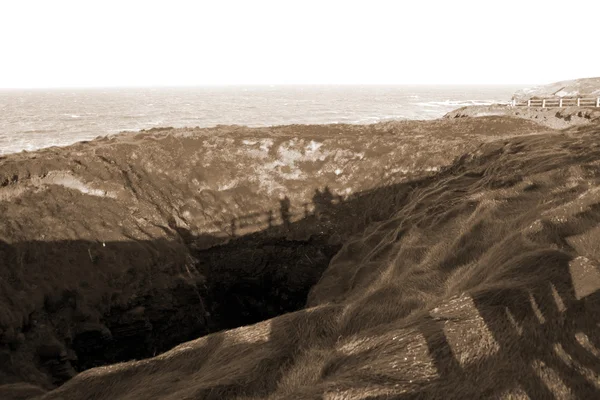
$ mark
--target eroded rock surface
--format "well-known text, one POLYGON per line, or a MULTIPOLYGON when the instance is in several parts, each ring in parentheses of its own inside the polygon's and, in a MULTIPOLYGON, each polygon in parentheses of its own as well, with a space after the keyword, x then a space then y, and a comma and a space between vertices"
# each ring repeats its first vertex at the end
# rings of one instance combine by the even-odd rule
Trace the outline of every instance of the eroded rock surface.
MULTIPOLYGON (((512 118, 487 117, 474 119, 419 122, 395 122, 365 126, 286 126, 269 128, 221 127, 210 129, 170 129, 115 136, 69 146, 0 156, 0 383, 28 382, 50 388, 93 366, 154 356, 183 341, 204 336, 214 351, 227 333, 205 336, 212 332, 260 321, 303 308, 309 290, 314 286, 336 252, 351 235, 362 231, 371 222, 384 220, 414 196, 413 190, 434 180, 436 172, 462 154, 493 140, 543 132, 536 123, 512 118)), ((314 325, 310 316, 323 312, 316 309, 306 314, 291 314, 276 322, 290 335, 289 351, 314 334, 328 336, 328 325, 314 325), (298 326, 299 318, 309 325, 298 326)), ((240 342, 269 343, 271 329, 242 328, 240 342)), ((296 356, 274 354, 273 364, 292 362, 296 356)), ((215 357, 224 361, 245 347, 234 347, 215 357)), ((90 373, 101 381, 104 373, 127 365, 90 373)), ((213 363, 204 355, 199 355, 198 362, 213 363)), ((189 378, 183 373, 181 386, 189 378)), ((236 373, 227 373, 235 381, 236 373)))
MULTIPOLYGON (((553 129, 566 129, 586 125, 596 125, 600 120, 600 109, 596 107, 551 107, 547 108, 537 107, 512 106, 507 104, 496 104, 484 106, 465 106, 447 113, 444 117, 448 119, 474 117, 504 116, 525 119, 553 129)), ((520 90, 514 94, 513 99, 519 102, 525 102, 530 99, 561 98, 573 99, 578 97, 590 99, 600 98, 600 77, 562 81, 520 90)))
POLYGON ((445 115, 444 118, 452 119, 457 118, 462 118, 498 116, 505 116, 529 120, 552 129, 567 129, 573 127, 588 125, 596 125, 600 119, 600 109, 596 108, 578 107, 552 108, 526 107, 513 107, 506 105, 492 105, 488 106, 469 106, 460 108, 445 115))
MULTIPOLYGON (((40 399, 83 399, 196 398, 341 399, 598 398, 600 394, 600 335, 600 254, 598 250, 600 213, 600 147, 597 127, 510 138, 483 145, 435 175, 418 181, 407 196, 399 196, 394 214, 345 243, 309 295, 307 308, 252 325, 213 334, 183 344, 157 357, 87 370, 40 399)), ((393 190, 403 192, 407 186, 399 183, 393 190)))
POLYGON ((592 77, 590 78, 585 78, 565 81, 561 81, 525 89, 518 91, 514 96, 519 102, 534 97, 542 98, 547 97, 595 97, 600 96, 600 77, 592 77))

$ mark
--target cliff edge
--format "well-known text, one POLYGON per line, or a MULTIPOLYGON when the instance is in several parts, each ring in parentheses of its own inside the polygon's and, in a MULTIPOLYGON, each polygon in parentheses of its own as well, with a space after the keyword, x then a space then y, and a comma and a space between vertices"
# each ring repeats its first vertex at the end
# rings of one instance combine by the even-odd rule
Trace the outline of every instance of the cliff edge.
POLYGON ((386 220, 414 187, 463 154, 489 141, 544 131, 538 124, 518 119, 493 117, 471 120, 404 121, 369 125, 286 126, 265 128, 223 126, 207 129, 160 129, 101 138, 64 147, 0 156, 0 325, 0 384, 32 383, 50 390, 89 368, 158 355, 179 343, 226 329, 251 324, 304 308, 308 294, 344 241, 375 221, 386 220))
POLYGON ((531 98, 558 97, 596 97, 600 96, 600 77, 593 77, 589 78, 584 78, 557 82, 538 86, 521 90, 515 93, 513 98, 519 101, 525 101, 531 98))
MULTIPOLYGON (((565 129, 577 126, 597 123, 600 119, 600 108, 587 106, 577 107, 572 106, 566 107, 525 107, 521 106, 513 107, 505 103, 485 106, 465 106, 447 113, 443 118, 457 118, 491 116, 508 116, 530 120, 553 129, 565 129)), ((522 102, 532 98, 566 97, 600 97, 600 78, 586 78, 574 80, 558 82, 517 91, 513 97, 517 102, 522 102)))
MULTIPOLYGON (((346 240, 310 293, 305 308, 254 324, 201 336, 154 357, 85 370, 55 390, 34 398, 46 400, 117 399, 161 398, 242 399, 336 399, 599 398, 600 371, 600 255, 598 245, 600 238, 600 164, 599 125, 590 125, 559 132, 538 130, 532 134, 508 135, 485 141, 433 174, 387 187, 386 198, 393 199, 393 213, 346 240)), ((487 133, 497 117, 449 120, 463 129, 479 122, 487 133)), ((145 312, 137 308, 122 316, 131 320, 145 312)), ((105 270, 106 266, 77 265, 82 270, 105 270)), ((32 290, 28 274, 19 290, 32 290)), ((386 136, 398 149, 404 139, 386 136)), ((452 146, 435 149, 450 157, 452 146)), ((513 124, 525 124, 529 121, 503 118, 513 124)), ((446 129, 447 141, 460 142, 446 129)), ((40 272, 49 276, 57 270, 47 268, 40 272)), ((27 342, 35 338, 29 329, 25 334, 27 342)), ((35 390, 23 384, 22 392, 35 390)), ((421 142, 432 144, 428 135, 421 142)), ((402 157, 393 161, 402 166, 402 157)), ((128 288, 138 285, 131 279, 128 288)), ((86 227, 84 220, 75 226, 86 227)))

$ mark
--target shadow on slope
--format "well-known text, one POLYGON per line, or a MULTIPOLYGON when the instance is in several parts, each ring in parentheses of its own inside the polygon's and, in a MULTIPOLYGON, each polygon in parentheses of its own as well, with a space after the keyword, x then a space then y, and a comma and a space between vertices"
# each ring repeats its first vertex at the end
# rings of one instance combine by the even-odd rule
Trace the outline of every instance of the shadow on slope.
MULTIPOLYGON (((570 137, 560 136, 519 138, 484 146, 474 155, 466 156, 436 177, 379 191, 394 214, 343 245, 309 295, 307 308, 248 326, 211 334, 184 344, 154 358, 88 370, 41 398, 46 399, 231 398, 362 399, 528 397, 533 398, 597 398, 600 394, 600 336, 597 329, 600 318, 600 249, 597 245, 600 236, 599 147, 592 136, 570 137)), ((327 219, 309 215, 304 222, 339 234, 357 222, 331 214, 327 219)), ((259 238, 280 237, 269 230, 230 241, 230 245, 245 240, 254 249, 259 238)), ((347 206, 368 205, 368 194, 340 204, 337 213, 347 206)), ((198 271, 217 271, 215 262, 198 263, 198 271)), ((257 274, 261 279, 277 271, 269 268, 257 274)), ((226 293, 228 289, 217 285, 214 290, 226 293)), ((301 233, 302 220, 293 227, 301 233)), ((377 212, 388 212, 383 206, 377 212)))
POLYGON ((254 323, 303 308, 309 291, 316 283, 345 238, 360 231, 369 223, 387 218, 407 194, 423 182, 416 179, 406 183, 355 194, 343 200, 327 188, 315 190, 314 203, 298 209, 292 208, 287 197, 280 200, 280 208, 237 218, 222 224, 234 227, 229 238, 206 235, 197 236, 173 223, 162 228, 167 235, 166 239, 101 242, 84 240, 0 242, 0 301, 7 306, 0 316, 0 383, 15 383, 23 380, 43 385, 60 384, 89 368, 118 362, 155 356, 182 342, 211 333, 254 323), (254 233, 242 234, 248 228, 254 233))

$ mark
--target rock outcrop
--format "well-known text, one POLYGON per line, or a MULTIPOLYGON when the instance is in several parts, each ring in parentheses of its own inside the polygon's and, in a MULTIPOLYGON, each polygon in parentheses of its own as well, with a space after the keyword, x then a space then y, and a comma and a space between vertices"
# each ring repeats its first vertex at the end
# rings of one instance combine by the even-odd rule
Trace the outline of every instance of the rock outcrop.
MULTIPOLYGON (((584 106, 579 107, 571 106, 562 108, 552 107, 547 108, 537 107, 525 107, 521 106, 513 107, 507 104, 493 104, 495 105, 461 107, 446 114, 444 118, 449 119, 471 117, 505 116, 530 120, 552 129, 567 129, 571 127, 591 124, 595 126, 600 120, 600 108, 584 106)), ((517 102, 522 102, 532 98, 542 98, 563 97, 567 98, 580 97, 600 97, 600 78, 589 78, 570 81, 564 81, 522 90, 517 92, 513 97, 517 102)))
POLYGON ((179 343, 220 330, 253 323, 303 308, 308 294, 346 238, 372 222, 389 217, 416 179, 431 175, 463 153, 496 138, 539 131, 541 126, 526 121, 492 118, 466 121, 397 122, 373 125, 287 126, 269 128, 221 127, 210 129, 163 129, 119 135, 65 147, 8 155, 0 158, 0 384, 24 381, 51 389, 90 367, 157 355, 179 343), (407 185, 403 192, 393 188, 400 182, 407 185))
POLYGON ((600 77, 594 77, 592 78, 585 78, 573 80, 563 81, 538 86, 521 90, 515 93, 514 98, 518 101, 525 101, 531 98, 558 97, 595 97, 600 96, 600 77))
POLYGON ((541 108, 539 107, 513 107, 506 105, 492 105, 488 106, 471 106, 463 107, 446 114, 444 118, 449 119, 471 117, 475 117, 504 116, 529 120, 552 129, 566 129, 573 127, 584 125, 596 125, 600 119, 600 108, 590 107, 541 108))
POLYGON ((95 399, 186 398, 355 399, 574 398, 597 398, 600 394, 600 334, 600 254, 598 250, 600 211, 600 160, 599 129, 598 125, 542 134, 511 137, 483 144, 433 175, 415 179, 406 195, 407 183, 390 185, 388 195, 397 195, 393 214, 345 242, 309 295, 306 308, 255 324, 203 336, 152 358, 89 369, 38 399, 95 399))
POLYGON ((420 122, 398 122, 364 126, 279 127, 260 129, 229 127, 201 130, 163 130, 128 135, 0 158, 0 280, 0 385, 0 396, 7 398, 68 399, 223 398, 321 399, 546 397, 565 398, 594 398, 599 396, 600 255, 598 251, 600 152, 597 123, 556 132, 524 119, 489 116, 420 122))

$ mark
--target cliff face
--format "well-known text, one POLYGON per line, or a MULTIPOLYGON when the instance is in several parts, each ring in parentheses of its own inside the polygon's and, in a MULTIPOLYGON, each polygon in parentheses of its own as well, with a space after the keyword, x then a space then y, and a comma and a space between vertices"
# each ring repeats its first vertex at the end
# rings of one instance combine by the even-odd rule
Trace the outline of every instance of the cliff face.
MULTIPOLYGON (((500 135, 538 130, 538 125, 504 119, 473 121, 458 124, 451 121, 413 122, 397 122, 368 126, 337 125, 325 126, 292 126, 258 129, 240 127, 188 130, 184 129, 160 130, 137 134, 123 134, 63 148, 54 148, 32 153, 22 153, 3 157, 0 172, 1 198, 6 202, 36 193, 42 201, 47 192, 56 196, 77 195, 77 207, 96 207, 91 203, 118 204, 113 220, 119 229, 105 231, 104 240, 121 239, 123 233, 141 239, 146 237, 141 228, 154 232, 149 236, 155 237, 165 227, 174 224, 195 233, 212 234, 221 237, 231 236, 229 220, 251 213, 279 208, 279 196, 290 194, 291 209, 303 209, 303 204, 312 202, 316 189, 326 186, 342 196, 396 182, 414 174, 435 169, 438 165, 446 164, 472 146, 500 135), (441 148, 451 152, 438 152, 441 148)), ((54 239, 88 239, 86 229, 70 233, 59 229, 38 234, 54 239)), ((42 224, 31 224, 31 229, 41 229, 42 224)), ((97 229, 93 222, 88 230, 97 229)), ((93 217, 79 216, 76 220, 93 217)), ((18 235, 18 229, 10 234, 18 235)))
POLYGON ((553 83, 525 89, 516 92, 514 98, 518 101, 523 101, 535 97, 551 97, 555 96, 562 97, 595 97, 600 96, 600 77, 594 77, 592 78, 585 78, 573 80, 563 81, 553 83))
POLYGON ((463 107, 446 114, 444 118, 449 119, 471 117, 496 116, 504 116, 524 119, 532 121, 552 129, 566 129, 579 126, 588 125, 596 125, 600 119, 600 109, 593 107, 576 107, 554 108, 526 107, 514 107, 503 105, 492 105, 488 106, 471 106, 463 107))
MULTIPOLYGON (((595 107, 566 107, 562 108, 520 107, 512 107, 508 105, 490 105, 488 106, 472 106, 462 107, 446 114, 444 118, 448 119, 474 117, 504 116, 529 120, 552 129, 566 129, 577 126, 597 124, 600 119, 600 109, 595 107)), ((518 103, 532 98, 563 97, 600 97, 600 78, 587 78, 569 81, 563 81, 522 90, 515 93, 513 97, 518 103)))
POLYGON ((259 129, 220 127, 209 129, 168 129, 114 136, 64 147, 9 155, 0 158, 0 383, 27 381, 50 388, 95 365, 150 357, 186 340, 224 329, 256 322, 304 307, 308 292, 347 237, 362 230, 368 223, 387 218, 419 179, 430 175, 463 153, 496 138, 539 132, 539 125, 515 119, 490 117, 465 121, 398 122, 366 126, 288 126, 259 129))
MULTIPOLYGON (((206 335, 155 357, 87 370, 40 399, 73 399, 208 398, 334 399, 399 398, 457 399, 474 398, 599 398, 600 337, 597 330, 600 319, 600 254, 598 249, 600 212, 600 152, 598 124, 561 132, 505 137, 479 146, 434 174, 391 185, 330 205, 329 221, 335 222, 336 210, 355 210, 362 198, 394 200, 391 214, 345 242, 308 296, 307 308, 248 326, 206 335)), ((467 130, 471 123, 483 123, 489 133, 495 117, 452 121, 467 130)), ((448 155, 456 142, 449 133, 450 146, 435 149, 448 155)), ((526 122, 505 118, 503 123, 522 124, 526 122)), ((127 316, 132 319, 141 312, 132 310, 127 316)), ((23 385, 22 392, 35 390, 23 385)), ((373 139, 380 134, 370 130, 373 139)))

